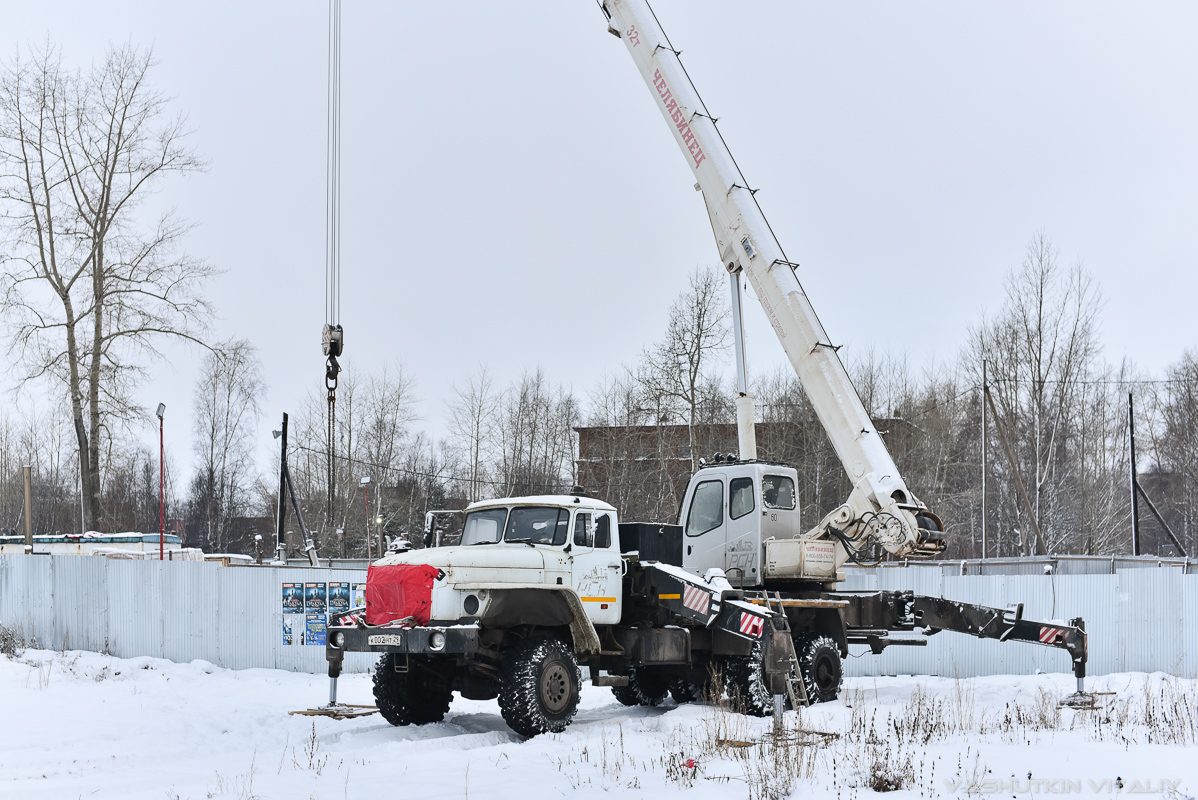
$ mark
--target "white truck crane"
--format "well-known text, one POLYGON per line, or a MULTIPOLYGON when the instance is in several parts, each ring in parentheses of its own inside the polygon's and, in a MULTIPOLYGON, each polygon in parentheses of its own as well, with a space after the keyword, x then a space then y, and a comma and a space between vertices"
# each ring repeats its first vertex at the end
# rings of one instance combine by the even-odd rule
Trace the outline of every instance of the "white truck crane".
POLYGON ((562 730, 575 715, 581 683, 580 665, 589 666, 594 686, 610 686, 621 703, 657 705, 670 693, 678 703, 725 691, 752 715, 837 697, 842 677, 841 659, 855 642, 876 652, 895 644, 926 644, 926 637, 942 630, 1066 649, 1081 687, 1088 652, 1083 622, 1043 623, 1022 619, 1022 606, 1006 610, 913 595, 912 591, 837 592, 842 566, 875 542, 900 558, 941 552, 940 522, 906 487, 760 209, 659 24, 644 0, 604 0, 610 30, 624 41, 691 166, 707 205, 722 262, 733 277, 747 276, 855 486, 848 500, 805 534, 799 528, 795 469, 755 459, 751 408, 738 344, 741 457, 704 466, 691 477, 678 525, 620 522, 617 509, 584 493, 488 500, 467 507, 459 545, 389 553, 367 570, 366 605, 331 617, 326 644, 332 717, 358 713, 336 704, 336 684, 346 652, 378 652, 374 692, 379 712, 395 726, 442 720, 456 691, 471 699, 498 699, 503 718, 525 736, 562 730), (892 637, 919 628, 922 636, 892 637))
MULTIPOLYGON (((797 265, 787 258, 745 179, 667 37, 645 0, 604 0, 610 31, 622 40, 691 168, 706 205, 721 262, 732 276, 743 275, 749 281, 854 487, 848 499, 800 538, 787 530, 763 541, 763 565, 754 564, 758 547, 735 542, 743 584, 756 586, 768 578, 835 582, 837 571, 859 547, 872 541, 899 557, 933 554, 944 550, 940 522, 907 487, 796 276, 797 265)), ((692 517, 704 509, 704 490, 714 499, 715 487, 693 482, 685 505, 692 517)), ((738 412, 742 460, 756 460, 752 439, 743 432, 753 419, 738 412)), ((738 341, 738 386, 743 397, 743 358, 738 341)), ((727 566, 697 559, 687 567, 727 566)), ((718 548, 704 547, 700 552, 722 556, 718 548)), ((734 293, 733 307, 738 316, 739 292, 734 293)))

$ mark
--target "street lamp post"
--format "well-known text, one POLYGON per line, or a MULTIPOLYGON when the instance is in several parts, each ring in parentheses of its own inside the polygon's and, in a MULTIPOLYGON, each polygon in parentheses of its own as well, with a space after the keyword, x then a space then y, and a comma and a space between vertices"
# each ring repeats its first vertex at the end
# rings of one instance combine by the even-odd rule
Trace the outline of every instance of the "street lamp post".
POLYGON ((160 560, 164 560, 164 538, 165 528, 164 505, 164 429, 163 424, 165 409, 165 403, 159 403, 157 407, 156 414, 160 422, 160 560))
POLYGON ((370 527, 369 487, 371 480, 370 476, 365 476, 360 479, 360 484, 364 489, 365 494, 366 514, 365 518, 366 522, 365 530, 367 542, 368 558, 368 562, 372 560, 372 539, 370 527))

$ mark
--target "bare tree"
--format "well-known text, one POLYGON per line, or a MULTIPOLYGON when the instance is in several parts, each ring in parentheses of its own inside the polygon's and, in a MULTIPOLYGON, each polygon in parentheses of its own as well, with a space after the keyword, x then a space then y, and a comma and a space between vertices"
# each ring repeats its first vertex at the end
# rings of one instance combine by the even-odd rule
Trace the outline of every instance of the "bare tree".
POLYGON ((1157 499, 1166 507, 1161 512, 1172 519, 1171 524, 1191 555, 1198 549, 1198 351, 1190 350, 1169 368, 1166 382, 1154 386, 1153 401, 1156 423, 1145 427, 1150 434, 1155 462, 1152 484, 1164 496, 1157 499))
MULTIPOLYGON (((1029 243, 1021 267, 1008 273, 1005 303, 998 316, 971 331, 973 371, 980 378, 982 359, 990 363, 990 381, 1000 417, 994 423, 1004 426, 1019 443, 1021 465, 1036 514, 1050 546, 1054 540, 1069 535, 1071 523, 1063 507, 1047 504, 1047 498, 1065 494, 1064 485, 1077 477, 1068 468, 1067 447, 1078 428, 1079 419, 1072 411, 1080 409, 1085 383, 1094 370, 1099 353, 1097 318, 1102 302, 1099 291, 1080 263, 1066 271, 1059 266, 1057 249, 1043 233, 1036 234, 1029 243)), ((1030 555, 1035 544, 1030 536, 1021 536, 1021 550, 1030 555)))
POLYGON ((0 75, 0 203, 11 252, 5 259, 0 300, 15 329, 10 352, 24 368, 23 381, 45 378, 61 383, 69 397, 89 529, 100 526, 102 438, 138 415, 129 391, 141 376, 142 360, 167 339, 198 340, 211 310, 198 291, 213 270, 176 250, 189 227, 168 213, 148 224, 142 211, 147 196, 167 175, 191 173, 203 165, 186 141, 188 131, 184 117, 168 115, 168 100, 148 85, 153 55, 128 45, 110 50, 103 62, 84 73, 67 71, 56 48, 48 43, 26 60, 16 55, 0 75))
POLYGON ((638 376, 647 398, 653 405, 661 407, 658 423, 664 423, 669 412, 676 410, 684 415, 690 432, 690 454, 692 471, 696 468, 698 456, 695 430, 705 403, 710 404, 713 384, 710 372, 716 356, 727 349, 730 331, 728 306, 724 294, 725 281, 717 268, 699 267, 690 276, 688 288, 682 292, 671 306, 664 338, 652 348, 642 353, 638 376))
POLYGON ((252 346, 246 340, 231 340, 220 345, 207 355, 194 397, 195 429, 195 449, 199 463, 190 488, 188 521, 210 551, 227 552, 240 543, 233 529, 236 518, 247 514, 251 501, 252 488, 256 480, 253 444, 260 415, 260 399, 265 389, 261 374, 261 365, 252 346))
POLYGON ((493 434, 494 415, 497 401, 492 379, 485 365, 480 365, 475 374, 468 379, 464 387, 454 387, 454 400, 448 404, 448 425, 453 449, 465 463, 467 480, 466 489, 467 499, 471 502, 482 499, 488 472, 486 466, 493 434))
POLYGON ((574 429, 580 418, 578 403, 572 392, 561 386, 552 384, 539 368, 534 372, 527 372, 503 392, 495 427, 497 457, 498 489, 505 495, 539 494, 567 490, 573 481, 576 451, 574 429))

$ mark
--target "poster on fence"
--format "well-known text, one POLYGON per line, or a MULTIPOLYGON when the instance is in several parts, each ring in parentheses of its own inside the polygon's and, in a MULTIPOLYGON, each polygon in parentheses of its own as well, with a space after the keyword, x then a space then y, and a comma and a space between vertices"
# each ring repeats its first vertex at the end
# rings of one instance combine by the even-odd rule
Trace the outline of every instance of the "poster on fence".
POLYGON ((349 582, 330 582, 328 585, 328 611, 330 615, 347 611, 350 609, 351 591, 349 582))
POLYGON ((304 644, 324 646, 326 643, 326 618, 324 614, 307 614, 305 622, 304 639, 304 644))
POLYGON ((284 614, 282 618, 283 622, 283 644, 286 646, 301 644, 305 619, 303 614, 284 614))
POLYGON ((282 609, 284 614, 302 613, 304 607, 304 587, 302 583, 292 583, 284 582, 282 585, 282 609))
POLYGON ((352 596, 352 607, 357 608, 365 607, 365 592, 366 584, 362 583, 357 583, 353 585, 352 596))
POLYGON ((304 584, 305 608, 306 612, 310 614, 319 614, 323 615, 326 611, 326 582, 311 582, 304 584))

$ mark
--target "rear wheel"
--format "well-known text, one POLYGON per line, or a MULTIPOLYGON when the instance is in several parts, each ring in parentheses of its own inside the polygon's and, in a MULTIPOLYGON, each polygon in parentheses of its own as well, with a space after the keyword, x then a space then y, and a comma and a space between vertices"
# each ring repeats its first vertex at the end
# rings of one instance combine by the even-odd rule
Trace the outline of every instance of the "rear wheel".
POLYGON ((565 729, 577 711, 581 673, 572 649, 563 642, 552 639, 528 639, 514 646, 505 654, 502 666, 498 701, 503 718, 512 729, 523 736, 529 737, 548 732, 559 732, 565 729))
POLYGON ((613 696, 621 703, 627 706, 656 706, 660 704, 671 690, 671 684, 668 678, 641 667, 629 667, 623 674, 627 675, 629 679, 628 685, 623 687, 612 687, 613 696))
POLYGON ((669 690, 670 694, 676 703, 681 704, 693 702, 699 700, 702 694, 702 690, 700 686, 685 679, 681 678, 675 678, 670 681, 669 690))
POLYGON ((834 640, 828 637, 817 634, 808 634, 795 639, 795 647, 801 674, 810 703, 829 702, 835 700, 839 693, 843 677, 842 665, 839 649, 834 640))
POLYGON ((734 709, 753 716, 763 717, 773 713, 773 698, 765 681, 763 671, 763 655, 764 651, 762 639, 754 641, 750 654, 746 656, 729 656, 725 658, 724 674, 725 686, 730 701, 734 709))
POLYGON ((423 663, 414 658, 403 659, 399 654, 383 654, 377 663, 373 679, 375 700, 381 716, 393 725, 400 726, 426 724, 443 720, 453 696, 445 681, 425 667, 423 663), (396 672, 397 664, 408 668, 403 672, 396 672))
POLYGON ((669 691, 676 703, 680 704, 699 701, 706 702, 716 702, 723 696, 723 682, 720 670, 715 663, 708 663, 705 668, 691 670, 684 676, 671 678, 669 685, 669 691))

